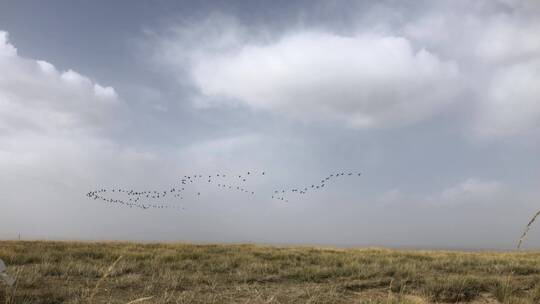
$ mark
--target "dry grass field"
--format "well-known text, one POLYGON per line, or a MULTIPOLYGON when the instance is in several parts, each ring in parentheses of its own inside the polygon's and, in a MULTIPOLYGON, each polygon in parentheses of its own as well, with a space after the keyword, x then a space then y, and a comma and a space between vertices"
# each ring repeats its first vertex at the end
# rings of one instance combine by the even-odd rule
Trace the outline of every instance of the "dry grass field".
POLYGON ((0 242, 0 256, 8 265, 8 273, 18 279, 14 287, 0 286, 0 303, 220 303, 448 303, 540 303, 540 252, 515 253, 481 252, 477 253, 442 251, 410 251, 379 249, 343 249, 304 247, 281 247, 246 245, 139 244, 133 243, 25 242, 0 242))

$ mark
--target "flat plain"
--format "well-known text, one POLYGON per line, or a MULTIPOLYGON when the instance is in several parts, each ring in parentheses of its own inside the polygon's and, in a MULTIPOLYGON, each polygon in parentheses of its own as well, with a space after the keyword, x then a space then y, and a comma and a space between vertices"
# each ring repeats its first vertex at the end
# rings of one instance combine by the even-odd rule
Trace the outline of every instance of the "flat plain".
POLYGON ((8 266, 8 274, 18 279, 14 287, 0 286, 0 303, 251 303, 464 303, 540 303, 540 252, 478 252, 399 250, 376 248, 343 249, 337 248, 206 244, 162 244, 22 241, 1 241, 0 256, 8 266))

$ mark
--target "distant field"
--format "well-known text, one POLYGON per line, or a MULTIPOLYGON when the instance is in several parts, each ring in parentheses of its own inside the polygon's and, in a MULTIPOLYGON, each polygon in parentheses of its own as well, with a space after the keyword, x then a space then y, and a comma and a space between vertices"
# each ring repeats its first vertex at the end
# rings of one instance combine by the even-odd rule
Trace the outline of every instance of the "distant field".
POLYGON ((244 245, 139 244, 131 243, 24 242, 0 242, 0 257, 8 264, 9 274, 18 278, 18 284, 12 288, 0 285, 0 303, 394 303, 540 303, 540 252, 517 253, 428 251, 407 251, 380 249, 338 249, 303 247, 279 247, 244 245))

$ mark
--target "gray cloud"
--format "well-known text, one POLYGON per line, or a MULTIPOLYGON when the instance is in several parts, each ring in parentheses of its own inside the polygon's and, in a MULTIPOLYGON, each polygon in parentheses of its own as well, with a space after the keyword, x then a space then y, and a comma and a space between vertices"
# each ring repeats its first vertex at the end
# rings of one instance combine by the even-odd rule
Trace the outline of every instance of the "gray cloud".
POLYGON ((247 34, 248 30, 239 25, 237 21, 213 16, 200 24, 196 24, 189 28, 174 29, 172 38, 161 39, 157 53, 159 57, 192 77, 193 82, 205 97, 201 103, 206 106, 218 103, 244 104, 255 109, 273 111, 300 119, 326 119, 343 120, 350 126, 364 128, 392 125, 399 126, 427 118, 443 110, 459 92, 459 72, 454 63, 443 61, 424 49, 415 50, 406 38, 380 35, 375 33, 362 33, 352 36, 344 36, 318 31, 295 31, 270 42, 256 41, 247 34), (205 37, 200 41, 193 41, 187 33, 197 33, 197 37, 205 37))
POLYGON ((186 84, 188 78, 204 97, 197 99, 199 105, 209 106, 227 104, 235 106, 244 105, 257 110, 268 111, 303 120, 331 120, 344 122, 349 126, 360 128, 387 126, 401 126, 433 118, 443 112, 451 112, 466 108, 473 113, 468 125, 471 137, 494 138, 523 134, 537 128, 540 112, 533 99, 538 76, 536 72, 540 46, 536 37, 540 27, 534 14, 528 13, 537 7, 515 3, 479 2, 476 7, 457 4, 431 7, 416 20, 403 19, 394 28, 353 26, 353 30, 343 35, 329 29, 292 28, 277 35, 266 35, 264 30, 250 29, 234 18, 214 15, 200 22, 172 26, 166 35, 154 37, 157 42, 155 55, 186 84), (518 103, 520 111, 514 110, 518 103))
POLYGON ((536 71, 540 57, 540 44, 536 38, 540 28, 537 16, 540 10, 539 6, 532 1, 481 2, 475 6, 461 5, 452 6, 443 14, 441 10, 431 12, 418 20, 408 22, 404 27, 404 33, 418 44, 422 44, 445 57, 456 61, 470 85, 474 115, 471 128, 475 136, 487 138, 507 137, 522 134, 537 134, 540 111, 535 102, 531 102, 531 97, 535 95, 533 91, 540 79, 536 71))

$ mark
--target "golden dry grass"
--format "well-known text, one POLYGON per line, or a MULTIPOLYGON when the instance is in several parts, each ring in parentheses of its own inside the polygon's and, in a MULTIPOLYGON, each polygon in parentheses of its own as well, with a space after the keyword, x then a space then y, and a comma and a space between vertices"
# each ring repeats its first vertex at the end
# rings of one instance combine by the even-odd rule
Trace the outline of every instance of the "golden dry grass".
POLYGON ((8 265, 8 272, 18 280, 15 287, 0 286, 0 303, 254 303, 468 303, 507 303, 511 304, 540 303, 540 252, 515 252, 511 253, 483 252, 476 253, 441 251, 407 251, 383 249, 346 249, 241 245, 146 244, 126 243, 30 242, 11 242, 0 242, 0 256, 8 265))

